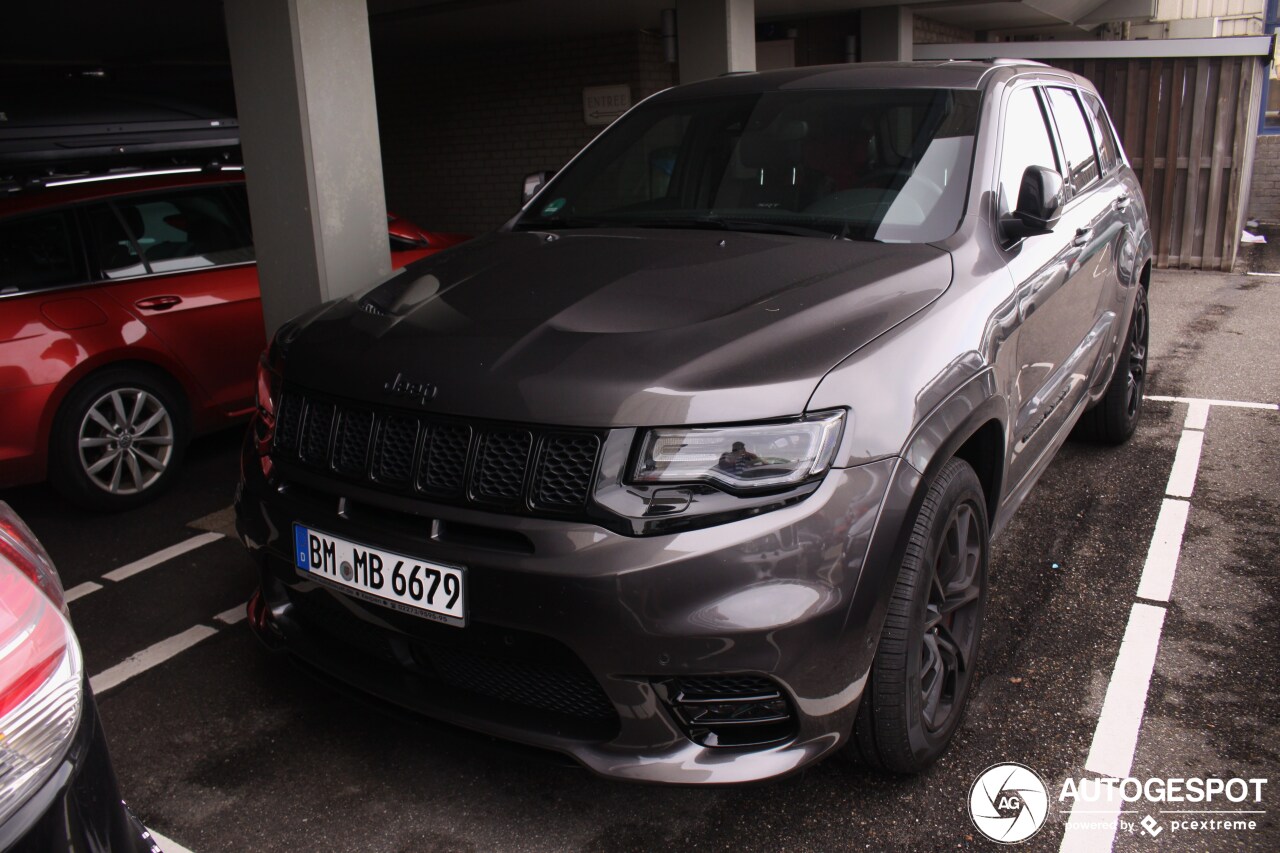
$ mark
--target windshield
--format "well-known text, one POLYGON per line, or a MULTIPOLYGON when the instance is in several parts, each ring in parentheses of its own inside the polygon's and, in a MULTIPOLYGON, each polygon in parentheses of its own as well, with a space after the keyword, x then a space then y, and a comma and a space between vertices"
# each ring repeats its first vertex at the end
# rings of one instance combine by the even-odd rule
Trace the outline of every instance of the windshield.
POLYGON ((776 92, 685 100, 665 100, 633 110, 557 176, 514 226, 524 230, 611 226, 727 229, 892 242, 929 242, 947 237, 957 229, 966 198, 979 98, 977 91, 941 89, 776 92))

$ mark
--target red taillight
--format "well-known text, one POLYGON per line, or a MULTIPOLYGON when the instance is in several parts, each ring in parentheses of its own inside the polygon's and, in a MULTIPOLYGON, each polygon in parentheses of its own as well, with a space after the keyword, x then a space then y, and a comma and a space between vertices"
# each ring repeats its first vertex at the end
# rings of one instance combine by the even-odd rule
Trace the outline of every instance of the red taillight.
POLYGON ((46 681, 66 653, 68 638, 61 619, 43 611, 51 610, 51 603, 40 590, 22 575, 10 571, 0 573, 0 648, 5 649, 0 659, 0 720, 26 700, 46 681))
POLYGON ((6 561, 23 573, 64 613, 68 612, 60 579, 51 559, 34 534, 5 502, 0 501, 0 561, 6 561))
POLYGON ((0 823, 4 822, 46 782, 72 741, 83 709, 83 664, 80 650, 67 617, 59 580, 44 550, 7 505, 0 501, 0 823))

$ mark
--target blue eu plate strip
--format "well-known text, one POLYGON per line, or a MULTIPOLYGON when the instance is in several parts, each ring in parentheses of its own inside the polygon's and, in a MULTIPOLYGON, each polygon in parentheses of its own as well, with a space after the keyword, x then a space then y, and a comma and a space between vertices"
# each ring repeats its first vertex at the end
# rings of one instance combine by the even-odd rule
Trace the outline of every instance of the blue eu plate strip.
POLYGON ((297 567, 305 571, 309 571, 308 537, 306 529, 300 525, 294 524, 295 540, 295 558, 297 567))

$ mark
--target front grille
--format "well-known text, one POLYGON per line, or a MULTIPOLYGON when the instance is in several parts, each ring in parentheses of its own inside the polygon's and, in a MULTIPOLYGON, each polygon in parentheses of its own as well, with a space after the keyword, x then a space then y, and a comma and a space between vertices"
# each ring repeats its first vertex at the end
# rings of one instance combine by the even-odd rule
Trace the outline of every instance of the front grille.
POLYGON ((600 451, 600 437, 592 432, 527 428, 466 421, 402 411, 388 411, 313 397, 289 388, 281 396, 279 419, 275 434, 275 454, 280 461, 294 461, 387 491, 422 494, 443 502, 564 513, 586 507, 600 451))
POLYGON ((590 489, 594 463, 599 447, 599 440, 593 435, 573 434, 549 435, 544 442, 538 467, 538 477, 534 485, 535 501, 541 505, 571 507, 583 504, 590 489))
POLYGON ((284 449, 291 453, 296 453, 301 423, 302 409, 302 401, 300 397, 288 394, 281 399, 277 422, 275 428, 275 440, 277 448, 284 449))
POLYGON ((366 470, 368 453, 374 416, 368 410, 344 409, 340 416, 337 436, 333 456, 333 467, 339 472, 351 475, 362 475, 366 470))
POLYGON ((419 477, 419 487, 425 491, 447 495, 458 495, 463 492, 465 468, 470 446, 471 430, 469 426, 452 424, 441 424, 429 428, 423 448, 419 477))
POLYGON ((511 502, 518 499, 523 490, 524 475, 528 464, 531 436, 527 431, 511 430, 485 432, 481 437, 474 481, 476 495, 484 499, 502 502, 511 502))
POLYGON ((383 419, 380 436, 376 448, 375 477, 382 482, 401 486, 408 485, 413 479, 413 459, 418 437, 418 423, 416 419, 402 416, 392 416, 383 419))
POLYGON ((298 453, 303 461, 316 465, 324 465, 329 457, 330 442, 336 407, 331 403, 320 402, 306 407, 303 422, 302 442, 298 453))

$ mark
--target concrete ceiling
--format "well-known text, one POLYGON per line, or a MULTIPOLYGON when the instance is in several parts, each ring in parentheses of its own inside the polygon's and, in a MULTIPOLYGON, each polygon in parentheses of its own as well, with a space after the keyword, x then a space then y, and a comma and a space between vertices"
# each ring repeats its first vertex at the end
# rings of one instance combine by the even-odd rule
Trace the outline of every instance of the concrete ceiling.
MULTIPOLYGON (((519 40, 560 36, 585 36, 598 33, 659 29, 662 9, 677 5, 674 0, 441 0, 368 0, 375 45, 394 50, 412 45, 519 40)), ((902 0, 902 5, 910 6, 920 15, 972 30, 1072 27, 1108 0, 902 0)), ((824 15, 886 5, 886 0, 756 0, 756 16, 760 21, 824 15)))
MULTIPOLYGON (((137 64, 160 63, 219 63, 227 60, 221 0, 40 0, 5 4, 4 26, 0 28, 0 66, 10 67, 32 63, 137 64)), ((375 53, 381 49, 395 50, 433 45, 520 40, 660 28, 661 10, 675 5, 676 0, 368 0, 375 53)), ((979 29, 1068 26, 1085 18, 1105 0, 903 0, 919 14, 963 27, 979 29)), ((768 20, 831 14, 885 4, 885 0, 756 0, 757 18, 768 20)))

